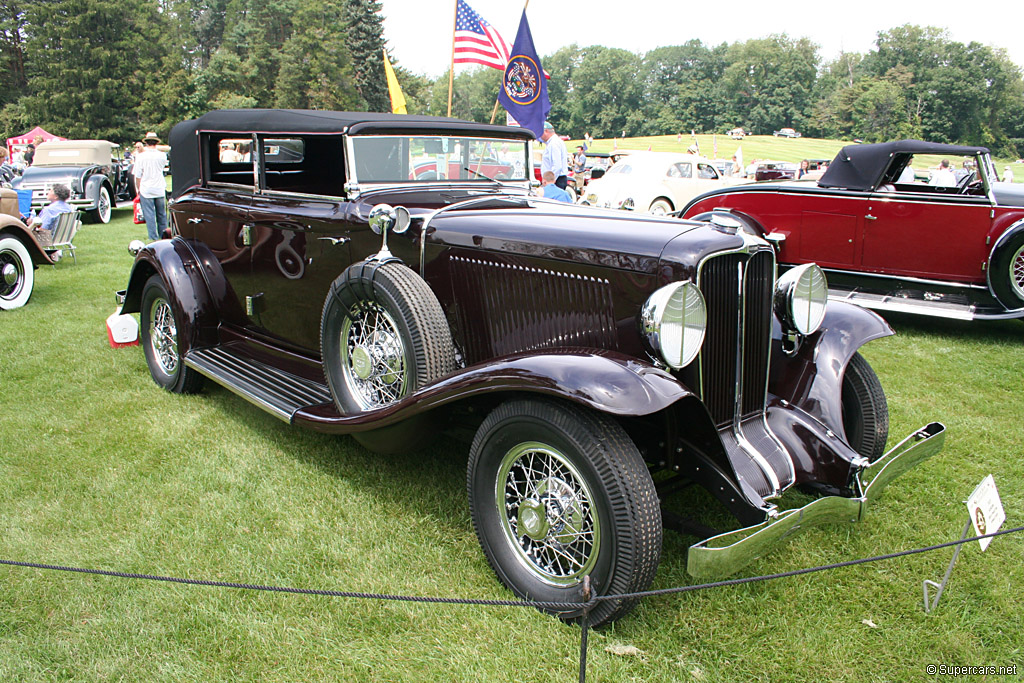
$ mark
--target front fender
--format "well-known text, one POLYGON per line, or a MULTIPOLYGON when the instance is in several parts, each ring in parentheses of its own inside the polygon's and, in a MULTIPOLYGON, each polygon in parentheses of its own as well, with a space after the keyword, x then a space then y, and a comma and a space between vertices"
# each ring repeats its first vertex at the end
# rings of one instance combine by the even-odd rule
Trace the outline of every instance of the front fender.
POLYGON ((773 349, 772 366, 769 388, 771 393, 793 404, 819 421, 846 440, 842 417, 841 395, 843 377, 849 361, 861 346, 873 340, 895 334, 887 322, 874 312, 847 303, 830 301, 820 330, 806 339, 795 355, 787 355, 782 351, 778 336, 781 331, 776 321, 776 343, 773 349))
POLYGON ((40 243, 34 231, 15 217, 0 213, 0 236, 8 234, 20 240, 26 247, 35 266, 45 265, 55 263, 40 243))
POLYGON ((218 315, 214 300, 202 275, 203 270, 191 249, 181 238, 169 240, 159 240, 149 244, 138 253, 130 274, 121 313, 135 313, 140 312, 143 289, 147 280, 154 274, 159 275, 166 287, 172 309, 180 326, 178 330, 179 341, 184 342, 183 349, 200 347, 215 344, 218 315))
POLYGON ((350 433, 385 427, 445 405, 484 394, 507 393, 532 393, 561 398, 601 412, 624 417, 650 415, 694 394, 670 374, 622 354, 598 351, 572 351, 563 353, 519 354, 487 362, 450 375, 395 404, 378 410, 342 417, 330 404, 299 411, 292 420, 323 432, 350 433))
MULTIPOLYGON (((106 177, 100 174, 93 174, 87 178, 83 192, 83 198, 89 201, 89 205, 81 207, 85 210, 95 209, 98 205, 99 193, 101 187, 109 184, 106 177)), ((114 192, 110 189, 108 189, 111 201, 115 201, 114 192)))

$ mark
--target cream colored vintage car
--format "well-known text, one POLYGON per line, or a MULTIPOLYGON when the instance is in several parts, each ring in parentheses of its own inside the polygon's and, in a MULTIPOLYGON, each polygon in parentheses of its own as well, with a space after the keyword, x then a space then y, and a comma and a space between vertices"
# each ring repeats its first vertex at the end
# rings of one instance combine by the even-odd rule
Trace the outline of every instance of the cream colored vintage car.
POLYGON ((661 152, 634 152, 611 167, 602 178, 589 182, 583 203, 606 208, 626 208, 658 215, 670 214, 682 208, 693 198, 705 192, 736 183, 740 180, 722 176, 710 159, 698 155, 661 152))

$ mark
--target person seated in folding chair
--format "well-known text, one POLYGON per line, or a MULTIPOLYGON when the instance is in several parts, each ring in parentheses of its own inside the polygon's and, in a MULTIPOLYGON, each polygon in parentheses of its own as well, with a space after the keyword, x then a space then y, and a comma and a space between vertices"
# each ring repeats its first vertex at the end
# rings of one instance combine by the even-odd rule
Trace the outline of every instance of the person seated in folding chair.
POLYGON ((76 210, 66 202, 70 195, 70 190, 66 185, 56 184, 49 190, 48 197, 51 203, 42 209, 32 222, 31 226, 36 232, 37 237, 44 246, 51 244, 53 232, 60 214, 72 212, 76 210))

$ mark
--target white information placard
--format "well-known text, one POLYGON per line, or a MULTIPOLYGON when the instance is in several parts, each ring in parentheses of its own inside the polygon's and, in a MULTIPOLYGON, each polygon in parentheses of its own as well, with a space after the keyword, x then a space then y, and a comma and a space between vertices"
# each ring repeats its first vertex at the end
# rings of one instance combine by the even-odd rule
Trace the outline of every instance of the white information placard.
MULTIPOLYGON (((969 513, 976 535, 980 536, 998 531, 1005 520, 1005 513, 992 475, 987 475, 966 501, 969 513)), ((983 538, 978 540, 982 551, 986 550, 993 538, 983 538)))

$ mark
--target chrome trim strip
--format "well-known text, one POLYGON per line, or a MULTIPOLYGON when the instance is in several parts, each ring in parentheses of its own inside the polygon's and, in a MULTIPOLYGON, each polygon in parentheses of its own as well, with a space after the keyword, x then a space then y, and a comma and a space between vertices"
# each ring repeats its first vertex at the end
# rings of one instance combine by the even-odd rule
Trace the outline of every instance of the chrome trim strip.
POLYGON ((800 508, 783 511, 773 518, 758 525, 723 533, 690 546, 687 557, 687 571, 694 577, 708 579, 725 577, 735 573, 785 540, 801 532, 824 523, 859 522, 889 483, 918 464, 940 452, 944 446, 945 426, 940 423, 934 422, 916 431, 887 452, 882 458, 865 468, 862 472, 877 471, 860 496, 847 498, 836 496, 822 497, 800 508))
POLYGON ((957 309, 955 304, 942 307, 915 300, 896 297, 879 295, 878 299, 865 296, 857 297, 855 292, 848 292, 844 294, 830 290, 829 300, 850 303, 870 309, 930 316, 940 318, 958 320, 998 320, 1015 319, 1024 317, 1024 308, 1013 309, 997 313, 978 312, 976 305, 962 305, 957 309))
POLYGON ((863 276, 918 284, 973 289, 987 290, 988 288, 982 285, 928 279, 890 274, 866 272, 867 271, 854 271, 825 267, 821 267, 826 274, 833 273, 860 277, 863 276))

